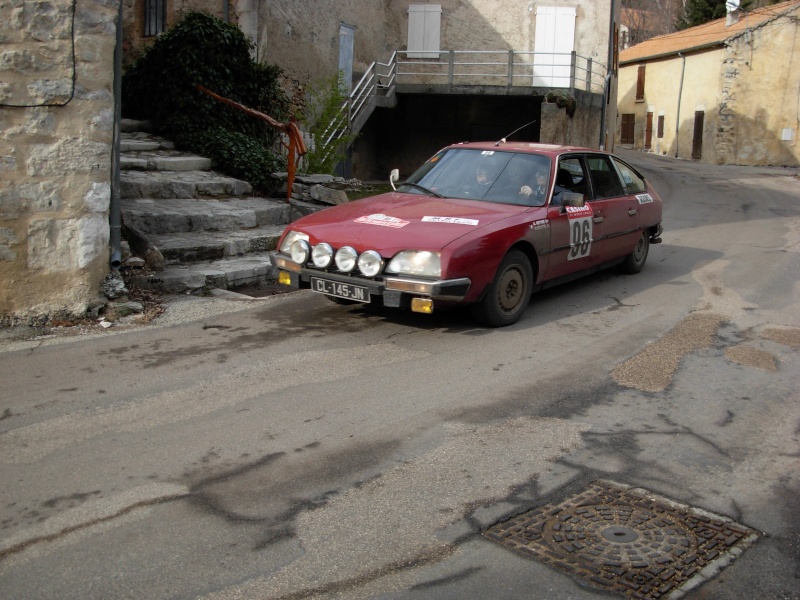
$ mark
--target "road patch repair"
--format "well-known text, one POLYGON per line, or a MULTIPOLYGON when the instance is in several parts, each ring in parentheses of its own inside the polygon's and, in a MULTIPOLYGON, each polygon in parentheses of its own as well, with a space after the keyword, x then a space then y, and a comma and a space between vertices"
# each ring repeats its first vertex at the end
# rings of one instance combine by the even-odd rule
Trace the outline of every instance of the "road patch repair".
POLYGON ((595 588, 622 593, 628 597, 641 599, 678 598, 715 576, 758 538, 757 532, 719 515, 680 504, 642 489, 608 481, 592 482, 587 489, 557 504, 549 504, 488 527, 483 536, 523 556, 541 561, 569 573, 595 588))

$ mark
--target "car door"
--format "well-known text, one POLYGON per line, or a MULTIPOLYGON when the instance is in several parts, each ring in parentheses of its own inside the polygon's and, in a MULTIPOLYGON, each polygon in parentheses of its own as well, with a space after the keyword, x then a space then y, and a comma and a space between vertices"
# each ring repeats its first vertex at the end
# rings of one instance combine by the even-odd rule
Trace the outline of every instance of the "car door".
POLYGON ((551 245, 546 279, 553 279, 581 271, 599 264, 602 250, 603 228, 602 219, 598 219, 595 207, 591 199, 586 167, 581 155, 577 154, 559 156, 555 170, 553 192, 548 208, 548 216, 551 232, 551 245), (564 198, 581 198, 584 202, 583 206, 563 206, 564 198))
POLYGON ((628 193, 610 156, 603 154, 586 154, 586 161, 591 187, 591 203, 594 208, 595 223, 602 228, 602 240, 598 254, 599 262, 606 262, 628 255, 638 240, 639 225, 638 202, 635 195, 628 193))

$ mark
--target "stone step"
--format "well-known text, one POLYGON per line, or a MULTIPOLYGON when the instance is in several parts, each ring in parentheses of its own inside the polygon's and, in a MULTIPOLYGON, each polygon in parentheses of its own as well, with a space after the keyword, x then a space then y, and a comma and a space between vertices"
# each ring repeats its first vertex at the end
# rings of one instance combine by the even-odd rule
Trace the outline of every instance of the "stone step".
POLYGON ((142 152, 160 150, 175 150, 174 142, 146 132, 130 132, 121 134, 120 147, 122 153, 138 152, 142 152))
POLYGON ((120 128, 122 133, 142 133, 151 131, 153 127, 151 122, 146 120, 140 120, 125 118, 120 120, 120 128))
POLYGON ((127 170, 120 173, 121 197, 126 199, 139 198, 195 198, 199 197, 240 196, 252 194, 252 187, 249 183, 211 171, 145 171, 127 170))
POLYGON ((275 276, 271 253, 265 252, 241 257, 233 257, 193 264, 184 264, 168 265, 163 272, 133 275, 130 280, 131 284, 140 288, 171 293, 180 293, 203 294, 214 288, 227 289, 243 285, 263 283, 274 280, 275 276))
POLYGON ((284 225, 289 222, 293 207, 284 200, 255 197, 226 199, 126 199, 121 202, 124 223, 135 227, 146 235, 206 231, 228 231, 242 229, 249 229, 270 225, 284 225))
POLYGON ((278 240, 285 227, 284 225, 269 225, 254 228, 230 231, 177 233, 156 234, 148 236, 150 240, 160 251, 168 264, 201 262, 265 252, 275 249, 278 240))
POLYGON ((187 153, 179 153, 175 151, 162 151, 129 152, 120 156, 120 170, 156 171, 184 171, 209 170, 212 163, 211 159, 187 153))

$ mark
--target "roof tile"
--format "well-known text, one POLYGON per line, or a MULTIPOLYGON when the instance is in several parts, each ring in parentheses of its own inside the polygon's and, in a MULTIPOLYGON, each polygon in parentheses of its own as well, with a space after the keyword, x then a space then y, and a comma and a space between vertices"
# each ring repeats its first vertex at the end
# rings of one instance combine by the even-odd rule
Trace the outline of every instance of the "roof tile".
POLYGON ((740 17, 737 23, 726 27, 726 18, 719 19, 674 33, 658 36, 624 50, 620 54, 620 64, 622 64, 674 55, 680 52, 688 52, 715 46, 722 45, 725 41, 738 35, 749 29, 758 27, 775 18, 800 6, 800 0, 792 0, 782 3, 760 8, 746 13, 740 17))

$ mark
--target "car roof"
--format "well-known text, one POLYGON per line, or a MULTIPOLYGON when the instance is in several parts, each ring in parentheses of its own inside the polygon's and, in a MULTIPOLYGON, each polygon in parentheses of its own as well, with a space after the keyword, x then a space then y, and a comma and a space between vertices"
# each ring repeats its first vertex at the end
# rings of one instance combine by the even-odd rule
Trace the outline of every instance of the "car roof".
POLYGON ((516 141, 508 142, 501 140, 500 141, 470 142, 464 142, 450 145, 448 148, 466 148, 480 150, 507 151, 542 154, 552 156, 557 156, 565 153, 574 152, 609 154, 603 151, 586 147, 516 141))

